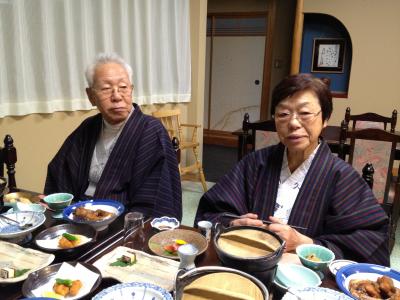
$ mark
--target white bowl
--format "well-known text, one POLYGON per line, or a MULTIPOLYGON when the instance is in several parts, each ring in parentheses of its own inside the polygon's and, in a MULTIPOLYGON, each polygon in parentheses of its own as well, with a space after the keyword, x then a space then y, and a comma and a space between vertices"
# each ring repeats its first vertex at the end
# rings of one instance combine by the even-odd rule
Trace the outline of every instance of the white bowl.
POLYGON ((161 231, 168 230, 172 230, 178 228, 180 225, 180 223, 176 218, 164 216, 162 217, 153 219, 151 222, 151 226, 156 229, 161 231))
POLYGON ((17 201, 16 206, 17 209, 13 211, 27 211, 43 213, 46 211, 46 207, 38 203, 34 203, 28 204, 20 202, 18 202, 17 201))

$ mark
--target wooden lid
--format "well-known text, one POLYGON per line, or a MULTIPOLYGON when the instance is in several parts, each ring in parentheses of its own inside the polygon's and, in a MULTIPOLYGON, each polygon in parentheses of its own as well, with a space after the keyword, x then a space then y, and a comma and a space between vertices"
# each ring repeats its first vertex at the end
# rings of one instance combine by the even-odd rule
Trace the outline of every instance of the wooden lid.
POLYGON ((239 229, 237 230, 232 230, 221 234, 217 242, 220 249, 228 254, 233 255, 238 257, 249 258, 253 258, 262 257, 273 253, 278 250, 281 245, 280 241, 275 237, 273 235, 266 232, 254 229, 239 229))
POLYGON ((227 299, 234 300, 263 300, 264 298, 260 288, 251 280, 243 276, 237 274, 226 272, 216 272, 218 273, 207 274, 195 280, 184 288, 182 300, 195 300, 216 299, 223 300, 227 299))

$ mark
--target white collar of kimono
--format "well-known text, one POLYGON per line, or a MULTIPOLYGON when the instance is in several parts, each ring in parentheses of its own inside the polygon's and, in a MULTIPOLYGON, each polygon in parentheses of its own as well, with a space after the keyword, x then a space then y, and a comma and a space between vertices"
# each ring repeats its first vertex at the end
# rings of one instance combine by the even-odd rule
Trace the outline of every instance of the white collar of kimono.
POLYGON ((103 119, 102 124, 101 132, 98 140, 97 140, 93 154, 89 171, 89 184, 87 189, 84 194, 88 196, 93 196, 95 192, 96 186, 100 179, 105 166, 112 151, 127 121, 130 117, 133 112, 134 108, 133 107, 127 118, 123 122, 113 125, 109 123, 103 119))
POLYGON ((316 154, 320 146, 320 144, 318 144, 316 148, 314 150, 304 162, 292 173, 289 168, 288 166, 287 151, 287 147, 285 147, 282 164, 281 174, 280 179, 281 183, 285 182, 287 180, 295 181, 297 182, 301 181, 302 182, 307 174, 307 173, 316 154))
POLYGON ((309 169, 317 151, 318 151, 320 144, 319 144, 308 158, 292 173, 291 172, 288 166, 287 153, 287 148, 285 148, 283 157, 278 190, 276 202, 274 210, 274 216, 278 217, 286 224, 288 220, 300 189, 309 169))

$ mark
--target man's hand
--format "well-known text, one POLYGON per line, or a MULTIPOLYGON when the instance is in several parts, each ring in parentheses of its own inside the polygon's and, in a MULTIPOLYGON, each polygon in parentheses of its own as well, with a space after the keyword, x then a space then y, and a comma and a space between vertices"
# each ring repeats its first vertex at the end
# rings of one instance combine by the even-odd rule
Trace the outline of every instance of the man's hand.
POLYGON ((283 223, 280 218, 270 216, 269 219, 273 223, 269 225, 268 229, 277 234, 284 240, 286 241, 286 247, 285 252, 295 251, 296 247, 302 244, 313 244, 313 240, 310 238, 300 233, 288 225, 283 223))
POLYGON ((262 221, 258 219, 258 214, 248 213, 247 214, 240 216, 241 217, 230 222, 231 227, 232 226, 239 226, 243 225, 254 226, 263 226, 263 222, 262 221))

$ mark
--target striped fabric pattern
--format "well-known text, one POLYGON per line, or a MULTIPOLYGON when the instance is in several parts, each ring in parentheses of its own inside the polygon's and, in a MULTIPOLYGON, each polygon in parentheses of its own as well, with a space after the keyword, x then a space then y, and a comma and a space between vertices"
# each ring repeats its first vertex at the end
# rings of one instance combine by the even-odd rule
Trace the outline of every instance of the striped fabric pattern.
MULTIPOLYGON (((295 225, 308 228, 299 232, 313 238, 314 242, 330 248, 335 254, 337 259, 342 258, 384 265, 389 265, 388 238, 387 234, 388 218, 378 203, 371 190, 358 173, 348 164, 331 153, 327 144, 322 142, 298 194, 289 219, 288 224, 295 225)), ((242 215, 250 212, 258 214, 259 218, 266 219, 274 213, 275 204, 284 149, 282 143, 249 154, 242 160, 211 189, 201 198, 195 222, 205 219, 215 222, 227 222, 220 219, 220 213, 227 212, 242 215)))
MULTIPOLYGON (((158 120, 150 116, 143 114, 138 106, 134 104, 135 109, 125 126, 112 151, 96 188, 93 199, 112 199, 122 202, 130 210, 140 211, 149 216, 156 217, 165 215, 175 217, 181 220, 182 216, 181 186, 177 159, 167 132, 158 120)), ((88 185, 88 177, 91 159, 101 128, 102 116, 98 114, 85 120, 66 140, 57 154, 49 164, 44 193, 67 192, 71 193, 75 196, 75 200, 85 199, 84 193, 88 185)))

